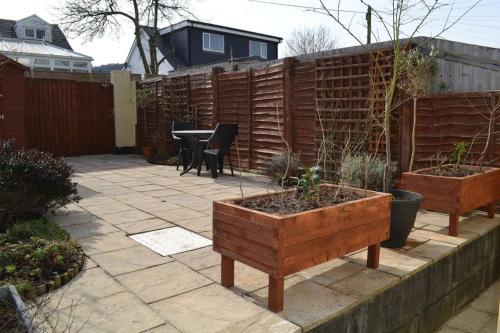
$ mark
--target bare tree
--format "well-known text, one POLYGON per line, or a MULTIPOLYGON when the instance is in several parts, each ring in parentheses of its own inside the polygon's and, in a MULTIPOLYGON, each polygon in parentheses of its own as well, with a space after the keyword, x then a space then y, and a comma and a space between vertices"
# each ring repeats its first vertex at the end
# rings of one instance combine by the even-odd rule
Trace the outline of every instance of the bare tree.
MULTIPOLYGON (((398 100, 397 88, 404 71, 403 60, 407 46, 412 44, 413 39, 431 19, 439 9, 449 5, 448 1, 440 0, 391 0, 388 10, 370 7, 376 19, 380 24, 383 31, 392 44, 392 67, 391 74, 388 80, 383 79, 384 105, 383 123, 382 128, 385 138, 386 172, 383 191, 387 191, 390 183, 390 170, 392 162, 391 145, 391 112, 401 104, 398 100)), ((308 10, 328 16, 332 19, 354 39, 361 45, 365 46, 361 39, 350 30, 350 24, 340 16, 341 11, 341 0, 337 0, 337 9, 328 8, 325 0, 318 0, 322 9, 313 8, 308 10)), ((450 20, 451 15, 454 8, 453 0, 443 27, 436 32, 433 37, 439 37, 454 26, 482 0, 475 0, 471 5, 454 19, 450 20)), ((383 78, 383 71, 379 63, 374 59, 377 69, 383 78)), ((366 0, 359 0, 361 4, 369 6, 366 0)), ((376 54, 365 47, 372 57, 376 54)), ((380 37, 375 34, 376 39, 380 37)))
POLYGON ((321 25, 314 27, 305 27, 293 30, 290 36, 286 41, 287 52, 289 56, 294 56, 328 50, 336 48, 338 43, 336 39, 331 32, 329 28, 321 25))
POLYGON ((132 23, 135 39, 146 74, 157 74, 159 67, 166 58, 157 59, 157 39, 159 35, 159 23, 166 22, 171 24, 174 19, 193 16, 190 10, 190 0, 66 0, 64 4, 59 10, 61 17, 61 25, 67 32, 74 35, 83 36, 90 41, 111 32, 119 33, 124 23, 132 23), (149 56, 143 45, 143 37, 140 30, 142 25, 148 25, 154 33, 148 35, 149 56))
POLYGON ((400 85, 401 89, 407 93, 413 99, 413 117, 411 141, 412 151, 409 166, 409 171, 413 170, 416 148, 416 134, 417 112, 417 103, 419 98, 425 94, 435 73, 436 73, 437 65, 432 53, 429 57, 424 55, 417 49, 413 49, 405 52, 402 57, 403 75, 404 77, 400 85))

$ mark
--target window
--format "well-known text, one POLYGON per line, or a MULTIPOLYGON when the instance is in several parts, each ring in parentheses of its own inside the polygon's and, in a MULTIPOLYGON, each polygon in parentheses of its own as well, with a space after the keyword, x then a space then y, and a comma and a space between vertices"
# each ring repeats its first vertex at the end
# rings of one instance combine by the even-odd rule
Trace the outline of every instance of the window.
POLYGON ((224 53, 224 36, 216 34, 210 33, 203 33, 203 49, 204 51, 208 51, 224 53))
POLYGON ((258 56, 267 59, 267 43, 254 41, 250 41, 249 44, 249 56, 258 56))
POLYGON ((36 38, 39 39, 44 39, 45 37, 45 30, 43 30, 37 29, 36 32, 36 38))
POLYGON ((70 61, 68 60, 60 60, 56 59, 54 62, 55 66, 60 67, 70 67, 70 61))
POLYGON ((45 39, 45 35, 46 33, 45 29, 26 28, 24 29, 25 37, 26 38, 27 38, 45 39))
POLYGON ((28 38, 35 38, 35 29, 31 28, 25 28, 25 37, 28 38))
POLYGON ((74 61, 73 63, 73 67, 82 68, 87 68, 88 64, 87 62, 78 61, 74 61))
POLYGON ((50 65, 50 61, 49 59, 41 58, 35 58, 34 60, 34 64, 37 65, 44 66, 48 66, 50 65))

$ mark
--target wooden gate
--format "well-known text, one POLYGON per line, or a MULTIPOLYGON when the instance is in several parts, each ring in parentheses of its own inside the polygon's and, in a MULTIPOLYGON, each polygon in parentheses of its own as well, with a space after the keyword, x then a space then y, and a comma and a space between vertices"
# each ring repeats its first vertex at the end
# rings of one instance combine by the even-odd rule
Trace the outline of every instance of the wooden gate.
POLYGON ((68 156, 113 153, 115 146, 115 138, 113 108, 113 90, 110 84, 87 82, 81 82, 69 80, 37 79, 26 79, 26 97, 25 120, 26 128, 26 146, 48 151, 60 156, 68 156))

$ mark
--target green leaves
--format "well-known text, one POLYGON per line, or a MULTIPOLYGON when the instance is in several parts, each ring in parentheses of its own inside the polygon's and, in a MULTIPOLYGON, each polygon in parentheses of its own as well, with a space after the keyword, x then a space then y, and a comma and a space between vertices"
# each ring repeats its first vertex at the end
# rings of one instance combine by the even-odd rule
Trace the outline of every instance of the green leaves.
POLYGON ((454 148, 450 157, 450 159, 453 164, 460 165, 464 164, 466 158, 468 153, 469 144, 466 143, 462 141, 454 145, 454 148))
POLYGON ((317 194, 317 186, 321 181, 321 174, 320 176, 321 168, 318 166, 313 166, 305 171, 305 172, 298 180, 297 188, 302 194, 303 199, 307 200, 311 200, 316 198, 317 194))

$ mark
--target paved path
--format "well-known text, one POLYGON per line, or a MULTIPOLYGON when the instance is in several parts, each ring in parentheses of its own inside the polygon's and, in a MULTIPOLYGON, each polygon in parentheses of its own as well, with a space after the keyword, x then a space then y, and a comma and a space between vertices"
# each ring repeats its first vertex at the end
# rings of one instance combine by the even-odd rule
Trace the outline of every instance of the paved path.
POLYGON ((235 287, 227 289, 220 285, 220 256, 211 250, 211 246, 164 257, 128 237, 133 234, 172 227, 179 227, 207 238, 212 236, 212 200, 235 197, 272 191, 260 175, 244 174, 240 177, 223 176, 214 181, 206 174, 197 178, 193 172, 181 177, 174 167, 151 165, 138 156, 100 155, 67 159, 77 170, 76 179, 82 199, 78 204, 71 204, 51 218, 71 233, 82 245, 89 259, 85 268, 75 279, 51 295, 49 306, 52 326, 59 332, 71 325, 72 331, 82 327, 81 332, 182 332, 186 333, 215 332, 299 332, 319 325, 417 272, 466 243, 500 224, 500 218, 489 220, 480 215, 462 222, 460 238, 446 236, 448 216, 431 213, 420 214, 406 247, 398 251, 382 249, 380 267, 376 270, 366 268, 366 249, 287 277, 285 284, 285 311, 279 314, 270 313, 266 308, 268 279, 266 274, 241 264, 235 264, 235 287))
POLYGON ((458 314, 449 320, 437 333, 499 333, 500 331, 499 311, 500 305, 500 279, 499 279, 471 303, 467 306, 458 314))

